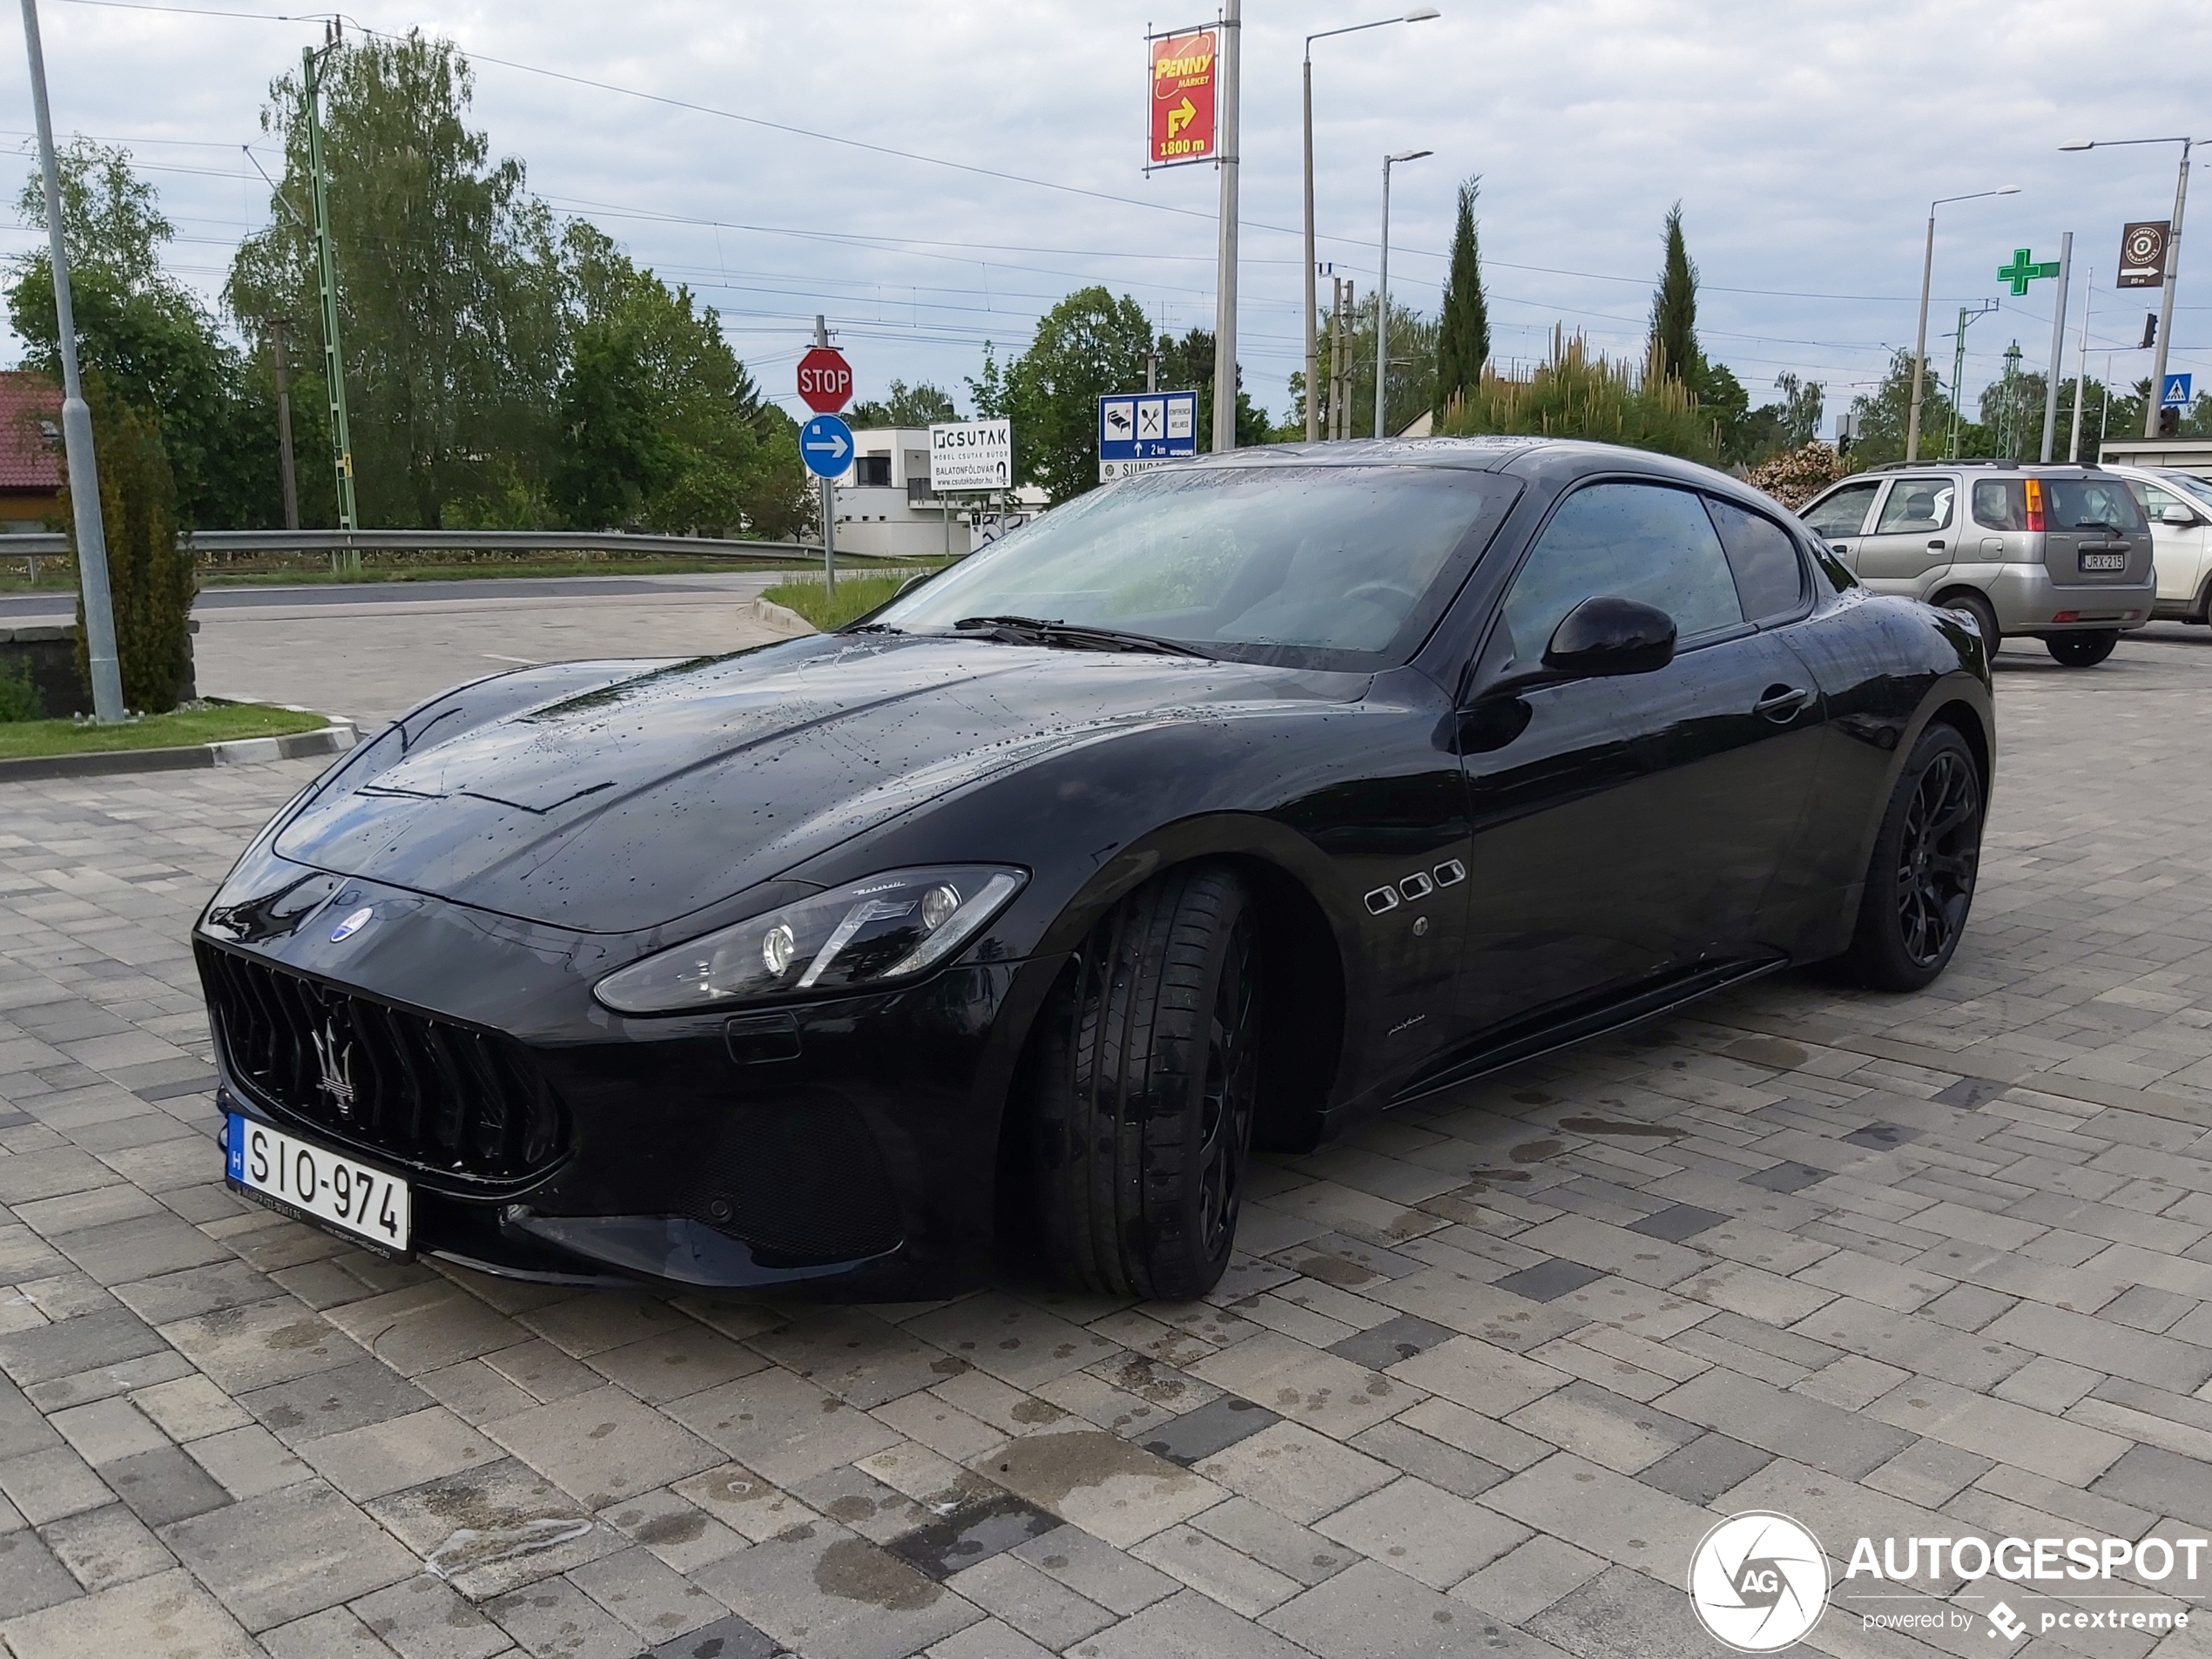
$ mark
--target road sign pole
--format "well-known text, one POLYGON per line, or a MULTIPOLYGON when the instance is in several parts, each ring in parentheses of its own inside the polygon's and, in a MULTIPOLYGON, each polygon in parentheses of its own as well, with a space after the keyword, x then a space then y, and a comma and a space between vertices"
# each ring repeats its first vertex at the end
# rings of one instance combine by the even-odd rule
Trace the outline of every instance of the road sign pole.
POLYGON ((2053 460, 2057 425, 2058 388, 2061 377, 2073 233, 2070 230, 2062 233, 2055 293, 2050 360, 2047 380, 2046 401, 2040 451, 2040 462, 2047 464, 2053 460))
POLYGON ((101 502, 91 414, 81 387, 57 156, 54 145, 36 0, 21 0, 42 171, 57 326, 57 343, 64 374, 63 434, 96 719, 104 724, 119 723, 125 716, 114 627, 101 502))
POLYGON ((2083 403, 2086 388, 2086 361, 2094 281, 2094 267, 2085 273, 2083 312, 2077 345, 2077 372, 2069 446, 2069 462, 2078 464, 2080 461, 2083 403))
POLYGON ((2193 140, 2185 138, 2182 141, 2182 152, 2172 221, 2166 249, 2165 271, 2151 381, 2154 394, 2146 400, 2144 437, 2156 438, 2160 421, 2160 394, 2163 388, 2179 266, 2179 254, 2193 140))
POLYGON ((1217 292, 1212 449, 1218 454, 1236 448, 1238 314, 1238 230, 1240 134, 1239 93, 1241 45, 1240 0, 1226 0, 1220 24, 1217 153, 1220 172, 1220 218, 1217 257, 1217 292))

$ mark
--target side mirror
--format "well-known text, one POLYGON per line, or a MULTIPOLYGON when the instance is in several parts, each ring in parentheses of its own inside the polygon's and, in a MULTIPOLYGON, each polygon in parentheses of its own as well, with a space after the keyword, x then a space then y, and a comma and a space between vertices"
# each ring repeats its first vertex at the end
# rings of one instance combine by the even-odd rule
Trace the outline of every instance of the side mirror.
POLYGON ((2176 503, 2168 505, 2161 509, 2159 517, 2161 523, 2168 526, 2182 528, 2190 527, 2199 522, 2197 516, 2186 506, 2176 503))
POLYGON ((1556 675, 1581 678, 1614 677, 1653 672, 1672 662, 1677 637, 1676 623, 1667 613, 1646 604, 1616 596, 1601 595, 1583 601, 1558 624, 1542 658, 1544 667, 1556 675))

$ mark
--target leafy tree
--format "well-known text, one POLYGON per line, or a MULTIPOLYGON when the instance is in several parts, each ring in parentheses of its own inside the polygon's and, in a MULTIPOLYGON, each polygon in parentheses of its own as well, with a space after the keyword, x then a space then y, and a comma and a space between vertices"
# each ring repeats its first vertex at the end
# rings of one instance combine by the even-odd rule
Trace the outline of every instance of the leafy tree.
MULTIPOLYGON (((485 134, 467 125, 473 73, 453 44, 411 32, 404 40, 372 37, 336 49, 325 65, 323 129, 359 504, 364 523, 437 527, 450 501, 519 495, 529 514, 550 475, 563 326, 563 276, 550 212, 526 192, 522 162, 492 158, 485 134)), ((300 319, 303 354, 319 360, 323 343, 314 242, 304 220, 311 197, 301 84, 294 74, 273 83, 262 126, 281 137, 287 158, 269 228, 241 244, 226 287, 230 309, 241 319, 283 314, 300 319)))
MULTIPOLYGON (((97 369, 85 375, 86 398, 92 409, 99 469, 101 508, 120 675, 126 708, 143 713, 173 710, 189 675, 192 658, 188 618, 196 588, 192 556, 179 546, 173 477, 153 416, 113 395, 97 369)), ((82 590, 78 603, 77 670, 89 694, 91 669, 82 590)), ((64 493, 71 544, 74 550, 75 513, 64 493)))
MULTIPOLYGON (((151 185, 136 176, 128 151, 78 138, 58 156, 64 242, 71 264, 71 291, 81 365, 101 374, 111 396, 144 412, 168 456, 174 481, 174 511, 185 527, 253 528, 280 523, 280 487, 275 466, 275 411, 266 384, 226 341, 194 297, 162 270, 161 250, 174 234, 151 185)), ((7 293, 10 318, 26 347, 24 366, 60 378, 58 341, 50 257, 43 248, 16 261, 7 293)), ((43 179, 34 172, 17 198, 24 222, 45 229, 43 179)))
POLYGON ((1550 357, 1525 379, 1503 376, 1487 368, 1471 394, 1449 402, 1437 428, 1441 435, 1536 434, 1585 438, 1662 452, 1710 463, 1719 460, 1719 442, 1713 424, 1679 377, 1662 374, 1656 347, 1641 372, 1588 351, 1584 337, 1555 327, 1550 357))
MULTIPOLYGON (((1854 398, 1851 408, 1859 422, 1859 435, 1845 459, 1855 470, 1902 462, 1908 432, 1914 361, 1911 351, 1900 348, 1894 353, 1884 379, 1872 392, 1854 398)), ((1933 455, 1949 424, 1952 404, 1932 361, 1924 379, 1921 428, 1923 457, 1933 455)))
POLYGON ((1069 293, 1044 315, 1028 349, 1001 367, 988 344, 981 374, 967 381, 979 416, 1012 421, 1015 478, 1021 482, 1040 484, 1059 502, 1097 485, 1096 406, 1099 396, 1142 387, 1146 352, 1154 341, 1141 304, 1128 296, 1116 300, 1101 285, 1069 293))
POLYGON ((1432 408, 1438 415, 1453 398, 1463 395, 1477 383, 1492 351, 1487 302, 1480 271, 1477 226, 1473 210, 1479 192, 1479 175, 1464 181, 1459 188, 1458 214, 1437 329, 1437 357, 1432 408))
MULTIPOLYGON (((1194 432, 1201 452, 1211 448, 1213 428, 1214 388, 1217 358, 1215 333, 1195 327, 1179 340, 1163 334, 1157 341, 1159 385, 1163 389, 1197 391, 1194 432)), ((1265 411, 1255 406, 1243 387, 1240 364, 1238 374, 1236 443, 1239 448, 1271 442, 1274 434, 1265 411)), ((1141 374, 1134 387, 1143 385, 1141 374)))
POLYGON ((1736 458, 1754 466, 1773 456, 1797 453, 1815 442, 1824 414, 1824 388, 1821 382, 1803 381, 1796 373, 1786 372, 1777 376, 1773 386, 1783 395, 1779 401, 1764 404, 1753 410, 1738 423, 1736 458))
POLYGON ((1678 201, 1665 216, 1663 238, 1664 252, 1661 279, 1653 300, 1649 334, 1658 372, 1695 388, 1704 362, 1696 335, 1696 268, 1689 258, 1682 225, 1682 206, 1678 201))
MULTIPOLYGON (((1387 337, 1392 368, 1385 414, 1387 435, 1395 435, 1437 405, 1433 391, 1439 361, 1439 322, 1393 299, 1387 337)), ((1353 438, 1373 435, 1376 297, 1371 293, 1355 304, 1345 359, 1352 371, 1347 395, 1348 432, 1353 438)), ((1325 329, 1319 342, 1318 368, 1325 387, 1333 374, 1334 338, 1325 329)), ((1293 415, 1302 435, 1304 388, 1301 376, 1292 376, 1293 415)))
POLYGON ((847 422, 856 429, 883 428, 921 428, 960 419, 952 396, 927 381, 910 387, 894 378, 885 399, 858 401, 845 413, 847 422))

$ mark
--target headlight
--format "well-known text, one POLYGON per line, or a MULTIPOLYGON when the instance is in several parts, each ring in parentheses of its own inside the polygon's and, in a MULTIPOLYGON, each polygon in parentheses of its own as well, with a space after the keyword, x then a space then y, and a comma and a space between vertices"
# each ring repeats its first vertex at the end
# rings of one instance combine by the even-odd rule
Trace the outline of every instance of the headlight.
POLYGON ((599 981, 594 994, 607 1007, 629 1015, 678 1012, 779 995, 858 989, 915 977, 947 961, 997 914, 1026 882, 1027 872, 1001 867, 961 866, 892 871, 808 898, 640 961, 599 981))

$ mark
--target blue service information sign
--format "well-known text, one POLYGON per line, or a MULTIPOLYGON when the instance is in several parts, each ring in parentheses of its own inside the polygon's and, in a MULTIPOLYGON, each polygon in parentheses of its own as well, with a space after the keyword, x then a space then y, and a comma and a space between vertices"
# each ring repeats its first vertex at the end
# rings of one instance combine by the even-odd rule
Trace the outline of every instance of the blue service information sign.
POLYGON ((1191 456, 1197 453, 1196 391, 1132 393, 1102 395, 1099 401, 1099 452, 1102 481, 1129 475, 1165 461, 1191 456))
POLYGON ((800 435, 801 457, 810 471, 822 478, 836 478, 850 469, 854 448, 852 429, 841 417, 833 415, 816 415, 802 426, 800 435))
POLYGON ((2187 408, 2192 401, 2193 376, 2189 374, 2169 374, 2164 377, 2161 389, 2161 408, 2187 408))

